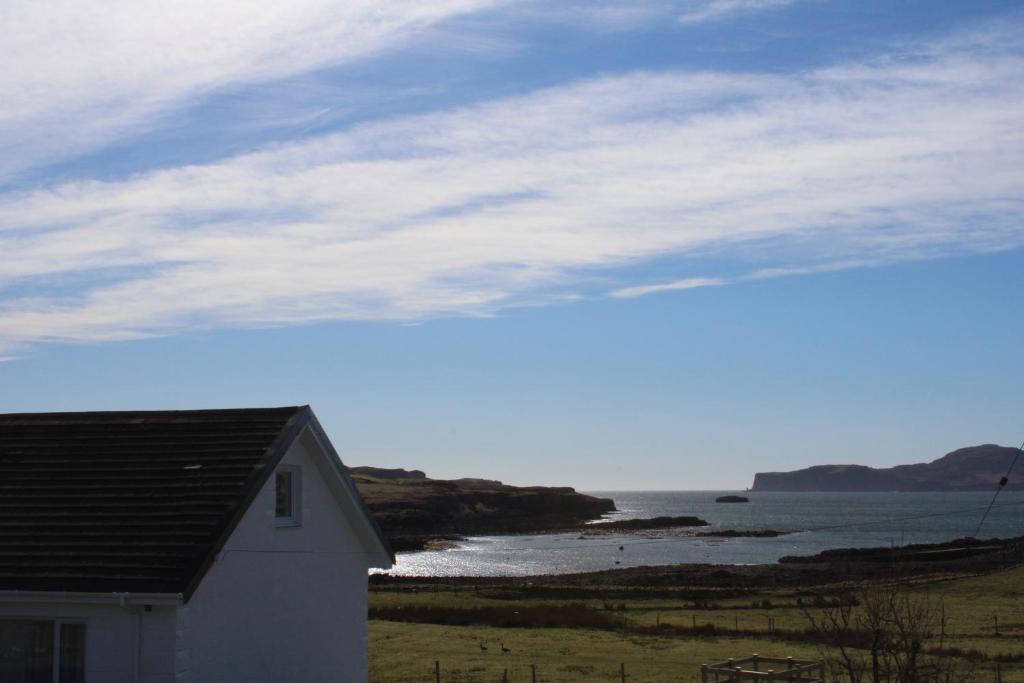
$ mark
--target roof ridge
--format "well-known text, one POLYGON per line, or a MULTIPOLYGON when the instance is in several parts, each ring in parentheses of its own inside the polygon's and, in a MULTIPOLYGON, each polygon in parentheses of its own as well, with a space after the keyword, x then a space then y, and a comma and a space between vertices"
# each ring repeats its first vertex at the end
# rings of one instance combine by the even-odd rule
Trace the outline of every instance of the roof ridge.
POLYGON ((196 414, 238 414, 248 412, 263 412, 298 411, 304 408, 310 408, 308 404, 295 405, 233 408, 165 409, 137 410, 70 411, 23 412, 7 413, 0 413, 0 419, 6 418, 35 417, 43 418, 50 417, 139 415, 173 415, 196 414))

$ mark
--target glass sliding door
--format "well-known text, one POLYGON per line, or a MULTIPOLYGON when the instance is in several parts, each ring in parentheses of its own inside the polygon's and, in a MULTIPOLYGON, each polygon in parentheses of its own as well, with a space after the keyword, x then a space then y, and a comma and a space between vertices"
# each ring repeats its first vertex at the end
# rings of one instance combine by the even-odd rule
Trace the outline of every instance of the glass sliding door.
POLYGON ((84 683, 85 627, 82 623, 27 619, 0 619, 0 683, 84 683))
POLYGON ((85 625, 81 623, 66 622, 60 623, 59 640, 59 676, 58 683, 84 683, 85 637, 85 625))
POLYGON ((54 630, 53 621, 21 620, 5 620, 0 620, 0 683, 53 683, 53 667, 54 653, 53 648, 54 630))

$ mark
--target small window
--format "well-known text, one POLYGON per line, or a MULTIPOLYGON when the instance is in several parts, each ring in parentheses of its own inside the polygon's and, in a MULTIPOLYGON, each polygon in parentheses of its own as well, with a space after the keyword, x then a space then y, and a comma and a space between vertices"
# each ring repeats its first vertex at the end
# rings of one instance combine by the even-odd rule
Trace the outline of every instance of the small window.
POLYGON ((301 506, 300 489, 301 481, 299 467, 283 466, 276 471, 275 482, 275 519, 277 526, 295 526, 301 524, 301 506))
POLYGON ((0 619, 0 680, 21 683, 84 683, 85 638, 85 625, 81 623, 41 620, 0 619))

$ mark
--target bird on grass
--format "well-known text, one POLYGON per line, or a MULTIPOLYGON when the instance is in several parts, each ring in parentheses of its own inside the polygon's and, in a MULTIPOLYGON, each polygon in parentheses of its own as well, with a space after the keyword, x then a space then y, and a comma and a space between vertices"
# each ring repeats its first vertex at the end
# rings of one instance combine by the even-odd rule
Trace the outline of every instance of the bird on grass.
POLYGON ((503 643, 500 643, 501 651, 506 654, 510 652, 512 651, 510 649, 505 647, 503 643))
POLYGON ((487 647, 483 642, 480 642, 479 646, 481 651, 487 651, 488 648, 487 647))

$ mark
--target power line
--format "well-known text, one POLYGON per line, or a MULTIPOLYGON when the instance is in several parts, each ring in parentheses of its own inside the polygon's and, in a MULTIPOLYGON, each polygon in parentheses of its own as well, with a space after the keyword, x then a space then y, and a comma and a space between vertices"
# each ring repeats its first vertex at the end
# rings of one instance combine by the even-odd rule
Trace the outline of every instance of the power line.
POLYGON ((1023 441, 1013 458, 1005 475, 1001 478, 991 501, 988 507, 985 511, 976 529, 975 536, 977 536, 989 513, 1000 493, 1009 481, 1009 477, 1024 447, 1023 441))

